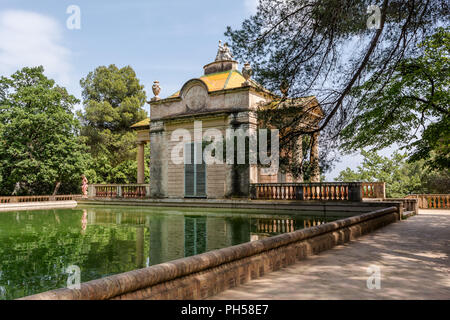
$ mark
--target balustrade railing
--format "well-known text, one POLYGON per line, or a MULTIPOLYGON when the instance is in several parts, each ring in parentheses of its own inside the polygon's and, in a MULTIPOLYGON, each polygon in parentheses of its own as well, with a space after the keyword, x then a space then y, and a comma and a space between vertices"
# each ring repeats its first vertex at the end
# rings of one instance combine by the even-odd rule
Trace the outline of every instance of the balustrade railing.
POLYGON ((250 189, 250 194, 252 199, 279 200, 330 200, 343 201, 347 200, 352 201, 362 201, 364 194, 362 184, 361 182, 324 182, 322 183, 261 183, 251 184, 250 189))
POLYGON ((417 199, 418 201, 418 205, 420 209, 446 209, 450 208, 450 194, 416 194, 412 195, 409 195, 404 198, 411 199, 417 199))
POLYGON ((385 197, 385 182, 362 182, 361 185, 363 196, 363 198, 375 198, 384 199, 385 197))
POLYGON ((150 184, 93 184, 89 185, 88 192, 89 197, 102 198, 146 198, 150 197, 150 184))
POLYGON ((0 204, 16 203, 33 202, 54 201, 63 201, 81 199, 83 195, 48 195, 44 196, 40 195, 42 196, 6 196, 0 197, 0 204))

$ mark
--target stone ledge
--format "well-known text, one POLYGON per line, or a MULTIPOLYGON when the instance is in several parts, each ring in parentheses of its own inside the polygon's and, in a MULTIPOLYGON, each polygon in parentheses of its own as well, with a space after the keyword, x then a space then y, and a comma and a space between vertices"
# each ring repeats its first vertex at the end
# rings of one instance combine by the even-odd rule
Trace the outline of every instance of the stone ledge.
POLYGON ((12 203, 0 204, 0 212, 12 211, 35 210, 53 209, 60 208, 73 208, 77 206, 77 202, 74 200, 66 200, 62 201, 52 201, 30 202, 12 203))
POLYGON ((22 298, 26 300, 66 300, 79 299, 83 300, 126 299, 203 299, 222 291, 293 263, 304 258, 348 241, 398 220, 402 210, 398 207, 391 207, 331 222, 318 226, 213 251, 141 269, 123 273, 83 283, 80 289, 58 289, 22 298))
POLYGON ((285 210, 317 211, 319 213, 330 211, 341 212, 343 216, 347 216, 351 213, 370 212, 382 208, 384 208, 401 205, 401 202, 393 201, 354 202, 346 201, 323 201, 315 200, 311 201, 305 200, 300 201, 296 200, 260 200, 238 199, 212 199, 174 198, 152 199, 142 199, 92 198, 87 200, 78 200, 79 205, 112 205, 135 206, 181 207, 200 208, 211 208, 244 209, 285 210))

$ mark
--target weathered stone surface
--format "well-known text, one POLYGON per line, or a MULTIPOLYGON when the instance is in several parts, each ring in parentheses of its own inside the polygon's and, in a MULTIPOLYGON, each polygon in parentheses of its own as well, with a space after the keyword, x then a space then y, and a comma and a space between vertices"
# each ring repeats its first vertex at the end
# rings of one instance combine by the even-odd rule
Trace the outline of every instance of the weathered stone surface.
POLYGON ((248 300, 261 299, 269 300, 276 299, 306 299, 310 300, 325 299, 395 299, 400 300, 419 299, 450 299, 450 257, 450 210, 420 210, 419 215, 413 216, 402 222, 390 225, 378 231, 365 236, 353 243, 342 245, 276 272, 242 286, 211 297, 213 299, 244 299, 248 300), (381 289, 367 289, 366 282, 368 277, 367 268, 371 265, 380 266, 381 276, 381 289))

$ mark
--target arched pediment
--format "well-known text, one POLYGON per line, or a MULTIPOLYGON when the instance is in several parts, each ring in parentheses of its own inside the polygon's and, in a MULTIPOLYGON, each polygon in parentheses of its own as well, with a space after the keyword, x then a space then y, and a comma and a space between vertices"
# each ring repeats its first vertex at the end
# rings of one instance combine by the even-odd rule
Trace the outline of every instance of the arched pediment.
POLYGON ((193 111, 202 110, 207 108, 209 100, 209 91, 207 86, 205 82, 200 79, 191 79, 185 83, 180 91, 180 96, 185 104, 187 111, 193 111))

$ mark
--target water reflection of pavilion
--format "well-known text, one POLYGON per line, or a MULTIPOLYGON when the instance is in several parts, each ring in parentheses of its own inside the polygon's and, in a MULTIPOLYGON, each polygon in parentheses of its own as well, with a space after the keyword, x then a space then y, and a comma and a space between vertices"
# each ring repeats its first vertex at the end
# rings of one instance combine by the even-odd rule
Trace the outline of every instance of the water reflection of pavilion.
POLYGON ((113 225, 135 227, 136 257, 136 267, 139 268, 205 252, 267 237, 282 233, 291 232, 299 229, 324 223, 324 218, 288 218, 287 216, 270 218, 266 216, 259 218, 254 215, 250 217, 223 216, 194 214, 190 215, 182 214, 152 214, 140 212, 129 213, 107 210, 103 211, 97 209, 88 211, 88 225, 115 224, 113 225))
POLYGON ((147 265, 151 265, 197 254, 212 250, 250 241, 250 225, 248 219, 234 219, 230 218, 192 215, 154 215, 150 214, 113 212, 96 210, 88 210, 88 225, 112 224, 136 228, 136 264, 138 268, 147 265), (148 251, 144 252, 145 247, 148 251))

